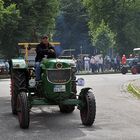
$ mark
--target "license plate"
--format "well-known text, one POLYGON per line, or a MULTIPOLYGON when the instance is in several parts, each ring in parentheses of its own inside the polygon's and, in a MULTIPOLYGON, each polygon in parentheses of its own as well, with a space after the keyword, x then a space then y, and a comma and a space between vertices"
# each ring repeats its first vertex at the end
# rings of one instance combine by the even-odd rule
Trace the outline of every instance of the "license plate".
POLYGON ((66 86, 64 85, 54 85, 54 92, 65 92, 66 90, 66 86))

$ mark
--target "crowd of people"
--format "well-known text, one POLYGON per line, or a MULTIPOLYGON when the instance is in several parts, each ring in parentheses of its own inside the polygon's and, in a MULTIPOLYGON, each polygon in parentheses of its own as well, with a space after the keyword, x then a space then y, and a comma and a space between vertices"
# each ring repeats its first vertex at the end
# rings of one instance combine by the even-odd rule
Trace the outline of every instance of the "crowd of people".
POLYGON ((8 73, 9 71, 9 64, 8 60, 6 60, 0 59, 0 74, 8 73))
POLYGON ((124 54, 121 58, 119 55, 114 56, 116 57, 111 58, 111 57, 107 55, 104 58, 103 55, 96 55, 94 56, 90 56, 92 57, 86 56, 81 59, 79 56, 76 60, 75 58, 77 69, 77 73, 83 72, 83 71, 87 73, 91 72, 92 73, 102 72, 111 71, 116 71, 114 72, 120 71, 120 65, 126 63, 126 58, 124 54))

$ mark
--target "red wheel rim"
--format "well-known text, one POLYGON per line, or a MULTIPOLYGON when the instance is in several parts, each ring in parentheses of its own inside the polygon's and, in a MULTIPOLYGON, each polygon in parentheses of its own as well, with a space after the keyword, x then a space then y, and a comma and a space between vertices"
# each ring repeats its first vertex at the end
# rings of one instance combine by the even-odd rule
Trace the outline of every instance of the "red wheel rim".
POLYGON ((22 115, 21 108, 21 104, 18 98, 17 101, 17 107, 18 113, 18 117, 20 124, 22 121, 22 115))
POLYGON ((14 90, 13 85, 14 87, 14 80, 11 79, 10 88, 10 94, 13 95, 14 90))

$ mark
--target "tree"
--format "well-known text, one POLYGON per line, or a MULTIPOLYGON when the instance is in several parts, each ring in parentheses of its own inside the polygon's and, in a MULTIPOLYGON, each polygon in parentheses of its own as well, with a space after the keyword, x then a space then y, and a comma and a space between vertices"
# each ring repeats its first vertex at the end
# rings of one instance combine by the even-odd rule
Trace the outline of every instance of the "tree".
MULTIPOLYGON (((5 20, 6 25, 5 23, 6 28, 2 28, 4 29, 0 31, 2 35, 1 40, 3 48, 2 50, 8 55, 13 56, 11 55, 15 54, 15 50, 18 42, 27 42, 38 41, 38 38, 43 34, 53 34, 55 26, 55 20, 59 11, 59 0, 40 0, 42 1, 36 0, 5 0, 5 3, 3 3, 4 6, 2 7, 9 7, 16 6, 13 8, 17 9, 15 8, 19 9, 20 16, 17 20, 15 16, 11 14, 12 17, 9 18, 9 21, 7 16, 4 17, 8 19, 5 20), (12 24, 13 22, 13 26, 12 24), (10 48, 10 52, 9 50, 10 48)), ((16 13, 14 9, 12 14, 16 13)))
POLYGON ((54 32, 55 24, 55 20, 59 12, 59 0, 40 0, 42 1, 36 0, 11 0, 17 4, 18 9, 20 9, 21 17, 22 17, 19 23, 18 31, 19 37, 20 35, 19 41, 37 41, 39 36, 43 34, 50 34, 54 32))
POLYGON ((127 53, 127 54, 131 52, 133 47, 138 47, 139 41, 138 41, 137 45, 135 42, 137 39, 136 35, 137 36, 138 35, 136 31, 140 32, 139 25, 140 13, 139 15, 140 9, 140 1, 138 0, 105 0, 107 1, 101 0, 83 0, 83 2, 88 11, 90 23, 91 21, 93 25, 95 30, 99 25, 102 20, 104 20, 105 23, 108 24, 109 28, 116 34, 116 39, 117 51, 121 52, 120 53, 120 54, 127 53), (135 34, 134 36, 130 33, 134 33, 135 34), (129 28, 131 27, 131 31, 128 28, 129 28), (133 29, 133 32, 130 32, 132 31, 133 29))
MULTIPOLYGON (((114 48, 115 46, 115 34, 109 29, 108 24, 107 26, 103 20, 102 19, 101 25, 100 23, 99 27, 97 27, 95 31, 93 30, 92 29, 90 33, 92 37, 92 42, 94 43, 96 48, 105 55, 105 53, 106 55, 109 48, 114 48)), ((92 26, 92 22, 90 25, 90 28, 94 28, 92 26)))
POLYGON ((10 5, 6 7, 4 6, 4 2, 1 0, 0 1, 0 47, 1 53, 2 51, 4 55, 7 55, 11 53, 12 54, 10 50, 12 49, 11 46, 12 43, 13 45, 13 35, 16 30, 18 25, 18 21, 20 18, 19 10, 16 9, 16 5, 14 4, 10 4, 10 5))
POLYGON ((81 2, 81 0, 61 0, 61 11, 59 16, 57 20, 57 25, 55 38, 59 40, 61 43, 63 47, 63 48, 68 49, 72 48, 76 50, 76 53, 79 53, 80 51, 80 47, 81 45, 83 49, 83 53, 91 53, 91 42, 88 33, 88 27, 87 22, 88 24, 88 19, 86 10, 81 2))

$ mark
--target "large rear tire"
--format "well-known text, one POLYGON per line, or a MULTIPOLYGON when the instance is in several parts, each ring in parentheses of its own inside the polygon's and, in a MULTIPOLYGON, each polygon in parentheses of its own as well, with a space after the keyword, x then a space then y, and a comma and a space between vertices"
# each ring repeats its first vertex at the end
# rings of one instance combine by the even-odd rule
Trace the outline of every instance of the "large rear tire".
POLYGON ((12 113, 13 115, 17 115, 17 110, 16 106, 17 96, 14 94, 12 94, 11 97, 11 103, 12 113))
POLYGON ((11 75, 11 104, 12 112, 15 116, 17 113, 17 97, 19 93, 19 89, 22 88, 26 88, 27 81, 26 80, 26 72, 23 70, 12 70, 11 75))
POLYGON ((19 123, 21 128, 26 129, 29 127, 30 117, 29 112, 30 108, 29 107, 27 93, 25 92, 20 92, 22 93, 18 94, 17 103, 17 107, 18 115, 19 123))
POLYGON ((82 99, 83 103, 85 103, 84 107, 81 108, 80 111, 81 120, 83 125, 90 126, 94 123, 96 112, 96 104, 94 94, 92 92, 88 91, 86 94, 85 92, 82 99))

